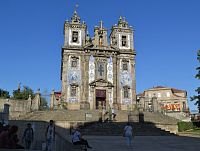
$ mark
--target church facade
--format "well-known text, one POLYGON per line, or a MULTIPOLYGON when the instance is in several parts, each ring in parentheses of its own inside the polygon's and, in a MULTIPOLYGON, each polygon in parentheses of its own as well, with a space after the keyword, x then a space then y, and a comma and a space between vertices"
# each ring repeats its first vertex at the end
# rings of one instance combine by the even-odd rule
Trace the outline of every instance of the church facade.
POLYGON ((133 109, 136 103, 136 90, 135 67, 135 55, 136 55, 134 47, 134 31, 132 27, 128 25, 127 21, 121 17, 119 19, 117 24, 112 26, 108 41, 108 30, 103 25, 102 20, 99 26, 94 26, 94 38, 90 37, 87 31, 87 27, 86 23, 81 21, 76 10, 75 10, 70 21, 66 20, 64 24, 64 44, 62 48, 61 73, 61 78, 62 84, 61 95, 62 101, 67 103, 67 108, 70 110, 89 109, 94 110, 102 107, 109 108, 109 107, 121 110, 126 110, 133 109))

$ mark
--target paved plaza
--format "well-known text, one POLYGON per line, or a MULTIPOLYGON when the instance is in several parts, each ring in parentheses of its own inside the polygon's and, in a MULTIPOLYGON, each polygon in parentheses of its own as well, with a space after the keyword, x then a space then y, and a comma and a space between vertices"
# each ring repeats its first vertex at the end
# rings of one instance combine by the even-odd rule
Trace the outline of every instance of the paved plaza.
POLYGON ((179 136, 137 136, 134 138, 133 145, 132 147, 127 147, 125 143, 125 139, 123 137, 117 136, 85 136, 85 139, 86 137, 93 148, 89 150, 94 151, 124 151, 128 150, 139 151, 184 151, 186 150, 191 151, 195 151, 199 150, 200 138, 189 137, 179 136))

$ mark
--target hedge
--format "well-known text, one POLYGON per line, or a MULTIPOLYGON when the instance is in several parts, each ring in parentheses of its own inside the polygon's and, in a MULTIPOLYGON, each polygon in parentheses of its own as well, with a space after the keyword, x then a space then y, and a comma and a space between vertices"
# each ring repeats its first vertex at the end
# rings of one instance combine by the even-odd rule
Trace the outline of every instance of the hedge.
POLYGON ((196 126, 192 123, 194 122, 178 122, 178 131, 181 132, 192 129, 196 128, 196 126))

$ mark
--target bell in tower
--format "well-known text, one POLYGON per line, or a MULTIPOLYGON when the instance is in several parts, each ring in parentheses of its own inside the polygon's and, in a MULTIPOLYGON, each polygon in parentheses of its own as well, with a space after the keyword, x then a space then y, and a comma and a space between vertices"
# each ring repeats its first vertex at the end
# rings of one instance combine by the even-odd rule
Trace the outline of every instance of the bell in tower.
POLYGON ((103 23, 104 22, 100 21, 100 26, 98 27, 99 26, 95 26, 94 33, 94 46, 99 47, 104 47, 108 46, 107 39, 107 29, 103 27, 103 23))

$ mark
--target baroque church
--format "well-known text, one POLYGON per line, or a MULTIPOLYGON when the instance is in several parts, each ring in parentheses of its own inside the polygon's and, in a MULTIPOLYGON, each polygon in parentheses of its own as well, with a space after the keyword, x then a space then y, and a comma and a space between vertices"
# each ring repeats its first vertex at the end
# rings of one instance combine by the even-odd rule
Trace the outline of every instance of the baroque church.
POLYGON ((61 100, 67 103, 67 109, 71 110, 88 109, 93 110, 101 108, 103 105, 107 110, 109 107, 121 110, 127 110, 134 109, 136 102, 136 90, 135 67, 135 55, 136 55, 134 47, 134 31, 133 29, 124 18, 120 17, 117 24, 112 26, 109 37, 107 36, 108 30, 103 26, 103 22, 101 21, 99 26, 94 26, 94 37, 90 37, 87 31, 87 26, 85 22, 82 22, 76 10, 75 10, 70 21, 66 20, 64 24, 64 44, 62 48, 61 73, 62 88, 61 93, 61 100))

